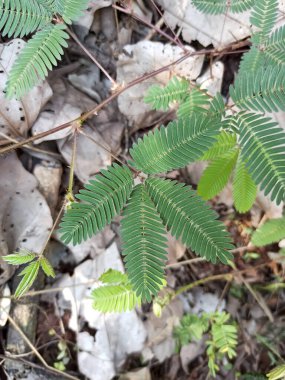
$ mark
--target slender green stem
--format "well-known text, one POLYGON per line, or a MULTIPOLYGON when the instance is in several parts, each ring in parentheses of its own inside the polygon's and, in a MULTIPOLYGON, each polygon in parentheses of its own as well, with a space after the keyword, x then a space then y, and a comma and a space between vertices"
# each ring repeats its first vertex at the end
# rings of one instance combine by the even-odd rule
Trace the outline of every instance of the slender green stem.
POLYGON ((186 285, 181 287, 177 290, 175 292, 173 296, 173 298, 177 296, 198 286, 204 284, 208 282, 223 280, 227 281, 231 281, 233 278, 234 277, 233 274, 217 274, 219 275, 214 275, 203 278, 186 285))

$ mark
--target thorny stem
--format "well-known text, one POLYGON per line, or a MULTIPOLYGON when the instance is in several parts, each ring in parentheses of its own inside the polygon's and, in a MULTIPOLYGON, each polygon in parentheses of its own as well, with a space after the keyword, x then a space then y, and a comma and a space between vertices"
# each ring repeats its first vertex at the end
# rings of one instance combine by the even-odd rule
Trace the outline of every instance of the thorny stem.
POLYGON ((77 131, 75 131, 74 134, 73 138, 73 142, 72 157, 70 167, 69 181, 67 194, 67 198, 72 200, 74 198, 73 195, 74 174, 75 166, 76 155, 77 143, 77 131))
POLYGON ((104 68, 97 60, 91 52, 82 44, 80 40, 73 31, 68 28, 67 27, 67 31, 69 34, 84 52, 95 64, 105 75, 111 82, 115 88, 118 86, 116 82, 109 74, 104 68))
MULTIPOLYGON (((217 49, 203 49, 199 51, 190 52, 189 51, 181 57, 175 61, 152 72, 144 75, 132 81, 118 89, 114 92, 107 98, 101 102, 101 103, 77 118, 56 127, 47 131, 43 132, 26 139, 15 144, 10 145, 0 150, 0 155, 8 153, 25 145, 65 129, 69 127, 71 128, 74 123, 81 123, 98 112, 109 103, 125 91, 134 86, 163 72, 168 70, 169 68, 182 62, 186 59, 193 56, 209 54, 225 54, 230 53, 236 48, 240 48, 240 43, 235 43, 229 45, 219 52, 217 49), (229 48, 232 51, 228 52, 229 48)), ((245 44, 245 41, 242 42, 245 44)))

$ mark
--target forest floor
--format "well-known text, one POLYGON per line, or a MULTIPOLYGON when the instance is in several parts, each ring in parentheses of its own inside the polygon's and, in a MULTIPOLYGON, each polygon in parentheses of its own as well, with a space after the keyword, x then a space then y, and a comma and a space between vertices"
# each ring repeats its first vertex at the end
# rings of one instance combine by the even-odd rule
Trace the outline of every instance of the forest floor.
MULTIPOLYGON (((238 327, 237 355, 230 361, 222 360, 215 379, 266 379, 265 374, 285 359, 285 334, 284 257, 278 244, 257 249, 250 244, 251 233, 266 220, 283 216, 283 204, 276 206, 260 192, 251 211, 241 215, 234 209, 231 183, 209 203, 231 234, 235 247, 233 268, 220 264, 214 265, 200 259, 169 236, 167 275, 168 288, 173 290, 201 279, 206 281, 178 297, 165 308, 160 319, 154 316, 151 304, 129 313, 103 315, 92 309, 90 290, 103 272, 109 268, 123 270, 118 218, 100 234, 78 246, 63 246, 55 229, 47 247, 48 257, 56 272, 55 279, 39 277, 27 296, 16 301, 12 296, 19 281, 18 271, 1 261, 0 283, 2 291, 0 318, 0 379, 38 379, 143 380, 158 379, 200 380, 211 379, 204 340, 187 344, 178 353, 172 331, 184 314, 225 310, 238 327)), ((175 107, 165 112, 152 111, 143 99, 149 86, 155 83, 165 85, 172 76, 181 75, 203 86, 213 95, 220 90, 225 100, 229 100, 229 86, 233 82, 243 52, 248 49, 250 32, 247 15, 236 19, 227 15, 220 15, 213 31, 210 15, 207 19, 192 14, 183 0, 150 0, 124 1, 119 5, 112 5, 112 0, 98 0, 75 25, 63 60, 30 98, 0 105, 0 114, 6 106, 7 124, 0 129, 0 145, 5 146, 10 142, 44 132, 69 121, 100 104, 115 88, 168 65, 157 75, 145 80, 116 97, 83 125, 84 133, 77 136, 75 157, 73 156, 74 138, 70 128, 47 136, 0 158, 0 221, 0 256, 22 247, 36 251, 43 248, 53 224, 60 212, 68 184, 70 166, 74 157, 74 194, 91 177, 112 162, 114 156, 125 162, 129 158, 128 149, 145 133, 175 118, 175 107), (175 65, 170 65, 181 57, 186 46, 201 52, 175 65), (184 22, 179 22, 182 11, 184 22)), ((167 177, 187 183, 195 189, 205 165, 199 163, 168 173, 167 177)), ((2 56, 4 44, 14 55, 21 42, 2 39, 0 49, 2 56)), ((1 92, 4 87, 0 79, 1 92)))

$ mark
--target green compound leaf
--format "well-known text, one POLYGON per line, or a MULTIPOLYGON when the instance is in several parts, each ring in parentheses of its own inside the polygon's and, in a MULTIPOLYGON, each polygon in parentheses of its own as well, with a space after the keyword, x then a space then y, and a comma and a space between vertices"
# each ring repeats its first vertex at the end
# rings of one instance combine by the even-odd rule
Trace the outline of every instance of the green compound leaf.
POLYGON ((232 1, 224 0, 192 0, 193 5, 200 11, 204 13, 213 14, 220 14, 228 12, 236 13, 240 13, 245 11, 249 9, 253 6, 254 2, 254 0, 230 0, 232 1))
POLYGON ((257 187, 254 182, 249 173, 245 163, 240 155, 238 159, 234 174, 233 187, 233 194, 234 204, 237 211, 241 213, 244 213, 250 210, 254 203, 257 193, 257 187))
POLYGON ((233 257, 229 251, 233 248, 229 235, 226 231, 222 223, 216 220, 217 216, 215 212, 198 196, 195 193, 189 186, 185 186, 185 184, 174 181, 157 178, 149 178, 146 182, 147 190, 156 206, 164 223, 170 231, 173 236, 178 239, 181 238, 183 243, 205 259, 214 263, 220 261, 226 265, 233 257))
POLYGON ((190 91, 189 90, 189 95, 182 101, 178 109, 177 114, 178 118, 185 118, 189 117, 193 113, 207 113, 207 108, 206 108, 210 103, 210 99, 206 92, 202 90, 195 88, 190 91))
POLYGON ((234 86, 230 86, 230 95, 237 106, 242 109, 264 112, 271 112, 281 110, 285 110, 285 70, 284 68, 268 66, 269 67, 263 67, 253 72, 244 72, 237 76, 234 86))
POLYGON ((52 21, 52 15, 51 11, 42 4, 35 0, 2 0, 0 7, 0 32, 2 29, 2 36, 15 37, 22 37, 34 32, 38 29, 43 28, 44 26, 52 21))
POLYGON ((258 247, 268 245, 273 243, 278 242, 283 239, 285 239, 285 217, 281 218, 279 218, 270 220, 268 221, 254 232, 251 240, 252 244, 258 247))
POLYGON ((36 254, 35 253, 23 248, 21 248, 19 252, 15 252, 12 254, 4 256, 2 256, 3 259, 11 265, 20 265, 28 263, 32 261, 33 261, 36 256, 36 254))
POLYGON ((109 270, 105 272, 100 276, 99 281, 100 281, 105 284, 119 284, 126 283, 130 280, 128 280, 128 276, 126 274, 114 269, 109 269, 109 270))
POLYGON ((283 364, 279 366, 270 371, 266 376, 267 376, 268 380, 280 380, 284 379, 285 373, 285 364, 283 364))
MULTIPOLYGON (((101 286, 97 288, 92 291, 93 305, 94 309, 101 312, 106 313, 112 313, 116 312, 120 313, 126 311, 132 310, 138 305, 139 307, 141 303, 141 299, 137 296, 128 280, 121 282, 117 282, 120 272, 112 270, 107 271, 109 272, 104 273, 101 278, 107 277, 104 275, 107 275, 108 280, 106 285, 101 286), (113 284, 111 281, 111 276, 115 276, 115 280, 113 284)), ((124 278, 125 274, 121 273, 124 278)))
POLYGON ((123 213, 123 219, 121 223, 121 236, 123 244, 123 254, 125 257, 126 267, 129 279, 137 295, 144 301, 150 302, 153 296, 157 295, 162 286, 165 275, 164 270, 167 257, 167 242, 165 229, 154 204, 143 185, 137 185, 132 192, 130 199, 123 213))
POLYGON ((39 83, 40 79, 45 79, 52 67, 57 65, 57 60, 60 60, 63 53, 62 47, 67 47, 66 39, 70 38, 64 30, 66 27, 61 24, 54 25, 50 24, 34 35, 32 39, 25 45, 15 62, 9 74, 6 91, 7 91, 7 97, 11 98, 14 96, 20 98, 34 86, 39 83))
POLYGON ((237 143, 237 139, 236 134, 227 132, 225 131, 221 131, 217 138, 217 139, 210 149, 204 153, 200 160, 210 160, 215 159, 227 153, 235 147, 237 143))
POLYGON ((281 67, 285 65, 285 26, 281 26, 283 27, 278 28, 268 37, 263 41, 264 45, 263 50, 267 65, 273 65, 281 67))
POLYGON ((259 49, 259 47, 252 46, 250 50, 246 53, 243 56, 240 65, 239 70, 239 74, 247 73, 251 72, 255 72, 259 69, 264 66, 266 61, 265 58, 265 53, 259 49))
POLYGON ((228 182, 237 161, 239 151, 238 149, 234 149, 223 155, 217 158, 210 163, 203 173, 198 185, 198 189, 197 192, 203 199, 207 200, 212 198, 221 192, 228 182))
POLYGON ((67 244, 72 241, 74 245, 79 244, 84 240, 90 238, 95 234, 103 229, 106 225, 110 223, 114 216, 118 215, 124 206, 131 193, 133 184, 132 173, 126 166, 121 166, 114 164, 106 170, 101 170, 101 174, 95 176, 95 179, 86 184, 83 189, 75 196, 86 203, 80 203, 74 202, 66 212, 60 225, 61 240, 67 244))
POLYGON ((75 21, 82 16, 82 11, 86 10, 89 2, 89 0, 55 0, 54 3, 54 7, 56 10, 56 12, 60 14, 65 22, 70 25, 73 21, 75 21))
POLYGON ((284 152, 285 138, 285 133, 277 124, 270 119, 260 115, 240 113, 235 116, 240 129, 240 143, 242 159, 246 162, 246 166, 254 182, 260 185, 260 189, 264 191, 265 195, 270 194, 270 198, 278 204, 285 199, 285 156, 284 152))
POLYGON ((251 24, 259 28, 261 33, 265 36, 269 34, 272 30, 277 20, 278 8, 278 4, 279 6, 278 0, 259 0, 255 2, 250 19, 251 24))
POLYGON ((46 275, 47 276, 55 278, 55 273, 53 268, 47 258, 43 257, 42 257, 39 259, 40 265, 43 271, 46 275))
POLYGON ((185 167, 189 163, 198 159, 212 146, 215 141, 215 136, 218 135, 219 127, 217 120, 213 120, 202 115, 194 115, 191 117, 172 122, 165 128, 164 126, 146 135, 143 139, 139 139, 130 151, 130 153, 135 162, 136 168, 148 174, 161 173, 169 171, 173 169, 185 167))
POLYGON ((162 110, 167 110, 172 102, 176 101, 180 102, 188 95, 189 91, 189 81, 182 79, 178 79, 177 77, 173 77, 168 83, 167 86, 163 87, 156 85, 151 86, 148 91, 144 99, 145 103, 151 104, 152 108, 157 110, 161 109, 162 110))
POLYGON ((39 261, 36 261, 32 262, 24 268, 24 270, 19 274, 23 277, 18 286, 15 292, 15 296, 16 298, 20 298, 23 294, 27 292, 33 284, 38 274, 40 266, 40 262, 39 261))

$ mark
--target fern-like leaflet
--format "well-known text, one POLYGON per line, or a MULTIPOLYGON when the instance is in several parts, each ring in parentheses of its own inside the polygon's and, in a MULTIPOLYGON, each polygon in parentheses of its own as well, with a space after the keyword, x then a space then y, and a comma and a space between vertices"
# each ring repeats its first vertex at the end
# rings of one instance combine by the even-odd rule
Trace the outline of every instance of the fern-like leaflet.
POLYGON ((173 77, 166 86, 162 87, 158 85, 151 86, 147 94, 144 99, 145 103, 151 104, 152 108, 158 110, 160 109, 167 110, 171 102, 184 100, 189 92, 189 84, 187 80, 181 79, 181 80, 176 77, 173 77))
POLYGON ((87 203, 81 203, 73 202, 64 216, 60 225, 61 238, 63 242, 68 243, 72 241, 74 245, 78 244, 100 231, 111 222, 112 218, 120 213, 131 193, 133 182, 131 171, 125 166, 121 167, 114 163, 108 170, 101 170, 101 174, 95 176, 95 180, 90 180, 90 183, 85 185, 85 189, 81 190, 75 197, 87 203))
POLYGON ((233 248, 227 233, 226 233, 222 224, 216 220, 216 215, 195 193, 191 188, 182 183, 158 178, 149 178, 146 182, 147 189, 164 223, 175 238, 181 238, 182 242, 198 254, 210 261, 214 263, 220 261, 225 264, 229 263, 233 256, 229 251, 233 248))
POLYGON ((204 90, 194 88, 190 92, 189 90, 189 95, 182 101, 181 102, 179 107, 177 113, 178 118, 186 118, 192 114, 193 113, 205 113, 207 112, 207 108, 206 108, 209 104, 209 97, 204 90))
POLYGON ((245 11, 252 7, 253 3, 254 5, 254 0, 230 0, 232 1, 224 0, 192 0, 193 5, 200 11, 204 13, 215 14, 220 14, 224 13, 228 11, 234 13, 240 13, 245 11))
POLYGON ((152 295, 157 295, 163 283, 165 263, 167 259, 165 229, 159 215, 158 215, 154 204, 146 191, 145 186, 141 184, 136 186, 133 191, 123 214, 124 217, 121 223, 121 235, 123 243, 123 254, 125 257, 126 267, 129 275, 129 279, 132 284, 135 291, 143 300, 150 302, 152 295))
POLYGON ((284 158, 285 134, 283 130, 274 122, 270 119, 259 115, 243 113, 239 113, 235 118, 240 126, 240 139, 241 153, 242 157, 246 163, 246 166, 255 183, 260 185, 261 190, 264 190, 265 195, 270 194, 270 198, 278 204, 285 199, 285 163, 284 158))
POLYGON ((275 24, 277 19, 278 7, 278 0, 259 0, 255 1, 250 19, 251 24, 255 26, 260 29, 259 35, 265 36, 269 34, 273 28, 275 24))
POLYGON ((67 24, 71 24, 72 22, 76 20, 82 15, 82 11, 86 9, 89 1, 87 0, 54 0, 54 5, 53 5, 57 13, 59 13, 67 24))
POLYGON ((47 76, 48 72, 52 67, 57 65, 57 62, 63 53, 63 47, 67 47, 67 43, 66 41, 69 37, 67 33, 64 31, 66 27, 60 23, 56 25, 48 25, 36 34, 33 37, 22 50, 18 58, 15 62, 10 72, 6 89, 8 98, 12 98, 15 94, 18 99, 38 83, 39 79, 43 79, 47 76))
POLYGON ((207 200, 212 198, 216 195, 219 194, 229 181, 232 172, 236 164, 238 156, 238 149, 233 149, 225 154, 213 160, 206 169, 203 174, 199 182, 198 189, 198 193, 203 199, 207 200))
POLYGON ((262 67, 255 72, 242 72, 237 78, 234 85, 230 87, 230 95, 237 106, 243 109, 265 112, 271 112, 281 110, 285 110, 285 71, 279 67, 270 66, 266 67, 262 67))
POLYGON ((254 232, 251 240, 252 244, 258 247, 259 247, 278 242, 283 239, 285 239, 285 217, 281 218, 279 218, 270 220, 260 227, 254 232))
POLYGON ((169 123, 166 129, 164 126, 150 133, 136 143, 130 151, 130 153, 135 162, 136 168, 148 174, 161 173, 174 169, 183 167, 201 157, 210 147, 214 142, 219 129, 219 124, 216 120, 212 120, 202 115, 193 115, 193 116, 169 123))
POLYGON ((99 279, 103 285, 96 288, 92 291, 93 306, 95 310, 105 313, 118 312, 128 311, 134 309, 136 305, 140 305, 141 301, 140 297, 138 297, 134 291, 130 282, 127 275, 123 273, 116 270, 108 270, 107 272, 103 273, 99 279))
POLYGON ((233 186, 233 195, 234 203, 235 207, 238 212, 243 213, 249 211, 253 205, 257 194, 257 187, 247 169, 245 161, 242 159, 241 155, 239 155, 234 173, 233 186))
POLYGON ((43 27, 47 24, 51 22, 52 18, 52 14, 50 10, 36 0, 23 0, 19 1, 15 0, 2 0, 0 7, 0 30, 2 30, 2 35, 10 37, 12 36, 17 37, 22 37, 27 35, 43 27))

